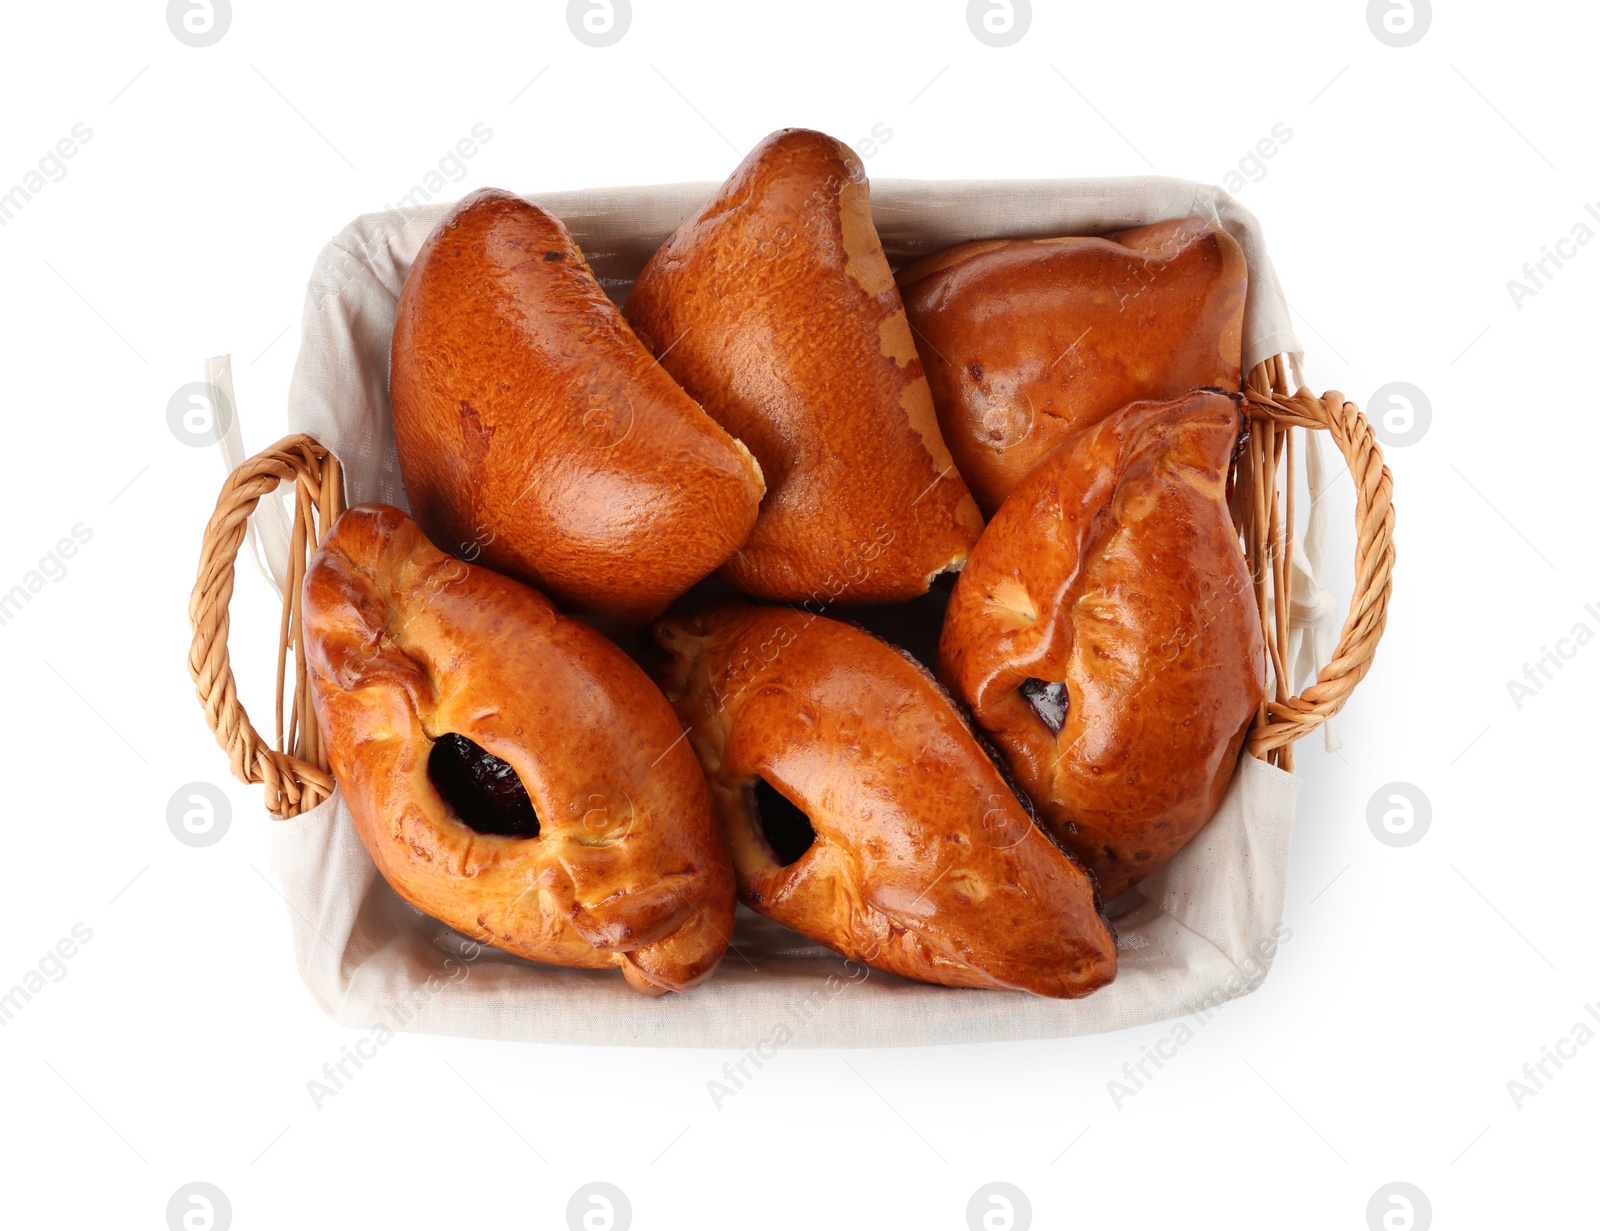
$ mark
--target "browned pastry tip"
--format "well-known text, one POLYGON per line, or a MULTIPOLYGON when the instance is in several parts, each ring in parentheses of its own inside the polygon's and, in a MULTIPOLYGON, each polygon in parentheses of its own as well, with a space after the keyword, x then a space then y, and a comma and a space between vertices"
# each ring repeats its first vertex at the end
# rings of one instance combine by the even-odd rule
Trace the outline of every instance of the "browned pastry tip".
POLYGON ((1247 271, 1242 249, 1228 232, 1201 219, 1183 218, 1100 236, 978 241, 936 253, 900 270, 898 280, 947 444, 985 515, 992 515, 1014 487, 1057 445, 1133 401, 1171 399, 1199 386, 1240 389, 1242 327, 1247 271))
POLYGON ((714 971, 732 934, 734 879, 703 778, 671 708, 639 667, 597 631, 558 613, 544 596, 516 581, 448 556, 430 544, 414 521, 389 506, 365 505, 346 511, 317 551, 303 583, 303 620, 313 702, 333 770, 364 844, 384 878, 409 903, 469 936, 532 960, 573 967, 620 968, 632 987, 653 993, 691 988, 714 971))
POLYGON ((858 962, 902 976, 946 986, 1022 990, 1050 997, 1084 996, 1114 978, 1117 952, 1088 876, 1037 827, 940 686, 908 656, 856 627, 791 609, 751 606, 729 600, 688 617, 660 619, 651 630, 662 657, 655 674, 684 722, 726 831, 743 901, 756 910, 858 962))
POLYGON ((571 607, 617 627, 642 624, 734 553, 753 527, 764 487, 758 467, 745 448, 708 417, 653 358, 603 291, 563 222, 517 196, 487 188, 469 196, 447 214, 420 250, 400 298, 393 340, 390 390, 401 469, 411 507, 428 536, 454 554, 536 585, 571 607))
POLYGON ((1060 447, 1014 490, 989 525, 953 591, 940 644, 941 675, 992 736, 1048 826, 1095 875, 1107 901, 1160 867, 1212 817, 1226 789, 1265 688, 1265 648, 1251 577, 1226 504, 1227 477, 1243 423, 1239 395, 1199 389, 1180 399, 1132 404, 1060 447))
POLYGON ((921 360, 872 217, 867 180, 860 159, 847 146, 819 132, 786 128, 761 141, 708 203, 672 235, 641 272, 626 305, 627 318, 667 369, 725 429, 747 444, 761 464, 768 488, 755 529, 720 574, 733 586, 756 597, 797 602, 897 602, 922 594, 939 571, 960 567, 983 523, 941 436, 921 360))

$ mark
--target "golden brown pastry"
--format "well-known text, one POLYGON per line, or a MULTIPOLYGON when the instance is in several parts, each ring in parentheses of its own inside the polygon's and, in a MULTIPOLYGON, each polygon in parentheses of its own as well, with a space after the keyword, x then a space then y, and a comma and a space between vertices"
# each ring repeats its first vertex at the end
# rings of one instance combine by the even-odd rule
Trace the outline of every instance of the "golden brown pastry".
POLYGON ((393 341, 390 388, 401 469, 412 510, 428 536, 454 554, 524 580, 578 610, 618 626, 642 624, 729 557, 751 531, 764 488, 759 469, 743 446, 712 421, 651 357, 605 294, 563 223, 517 196, 486 188, 466 198, 444 218, 422 247, 401 295, 393 341))
POLYGON ((688 727, 726 831, 742 898, 752 908, 855 960, 909 978, 951 986, 1023 990, 1052 998, 1084 996, 1115 976, 1116 950, 1087 875, 1037 827, 940 687, 913 659, 855 627, 792 609, 755 607, 731 599, 687 618, 664 618, 651 631, 664 656, 656 676, 688 727))
POLYGON ((1020 480, 1060 442, 1135 400, 1173 398, 1200 386, 1240 389, 1241 335, 1247 272, 1241 248, 1228 233, 1199 219, 1180 219, 1093 238, 993 240, 965 244, 927 257, 901 270, 897 278, 930 384, 944 438, 985 515, 992 515, 1020 480))
POLYGON ((735 883, 701 772, 668 703, 624 652, 586 625, 558 614, 545 597, 515 581, 449 557, 428 542, 415 522, 387 505, 364 505, 345 512, 318 551, 303 583, 304 629, 313 701, 333 770, 366 847, 386 881, 408 902, 469 936, 537 961, 577 967, 620 968, 633 988, 651 993, 691 988, 714 971, 731 936, 735 883))
POLYGON ((1243 423, 1239 395, 1200 390, 1177 400, 1130 405, 1056 451, 1015 489, 990 524, 954 589, 940 642, 941 674, 1000 746, 1012 770, 1054 833, 1093 872, 1107 901, 1161 866, 1211 818, 1231 778, 1248 728, 1265 691, 1265 651, 1250 575, 1225 500, 1228 473, 1243 423))
POLYGON ((925 592, 933 575, 962 564, 983 522, 940 435, 921 361, 871 216, 868 184, 860 160, 847 146, 818 132, 787 128, 771 135, 751 152, 712 200, 673 234, 642 271, 625 306, 629 322, 666 368, 724 428, 749 446, 761 465, 768 488, 755 529, 720 573, 731 585, 756 597, 818 604, 902 601, 925 592))

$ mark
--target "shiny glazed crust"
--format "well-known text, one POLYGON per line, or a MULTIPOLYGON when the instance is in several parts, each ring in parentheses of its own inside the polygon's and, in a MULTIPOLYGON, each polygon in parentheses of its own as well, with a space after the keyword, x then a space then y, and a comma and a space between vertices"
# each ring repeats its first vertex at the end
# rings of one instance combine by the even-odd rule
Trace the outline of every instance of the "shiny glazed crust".
POLYGON ((686 724, 728 836, 742 899, 754 909, 855 960, 912 979, 958 987, 1023 990, 1050 997, 1081 997, 1113 979, 1116 945, 1098 909, 1090 877, 1036 827, 938 684, 909 657, 853 626, 789 609, 756 607, 730 600, 687 618, 663 618, 651 630, 663 654, 656 676, 686 724), (753 788, 758 775, 806 813, 817 836, 808 851, 781 867, 754 817, 753 788))
POLYGON ((991 734, 1048 825, 1094 874, 1107 901, 1161 866, 1210 819, 1225 791, 1265 686, 1265 649, 1248 568, 1226 506, 1226 481, 1242 424, 1239 396, 1199 390, 1182 399, 1128 406, 1052 454, 1014 491, 989 525, 952 593, 940 645, 941 675, 991 734), (1027 678, 1066 684, 1069 707, 1057 737, 1018 689, 1027 678))
POLYGON ((601 634, 556 612, 547 599, 517 582, 447 556, 428 543, 415 522, 387 505, 365 505, 346 511, 315 555, 303 587, 304 628, 314 705, 333 769, 364 844, 386 880, 411 904, 471 937, 536 961, 579 967, 620 967, 631 986, 650 993, 687 989, 710 975, 722 957, 734 920, 734 879, 702 775, 670 707, 640 669, 601 634), (452 731, 512 765, 531 797, 541 828, 533 839, 480 834, 464 824, 435 789, 427 769, 433 742, 452 731))
POLYGON ((772 134, 752 151, 711 201, 672 235, 641 272, 625 308, 630 323, 667 369, 720 424, 749 447, 761 465, 768 489, 754 530, 720 575, 753 596, 788 601, 895 602, 924 593, 933 576, 964 561, 983 523, 941 437, 921 361, 871 215, 868 184, 860 161, 848 147, 820 133, 789 128, 772 134))
POLYGON ((985 515, 992 515, 1016 484, 1060 442, 1136 400, 1175 398, 1196 387, 1240 388, 1241 338, 1247 271, 1241 248, 1229 234, 1199 219, 1178 219, 1096 238, 1025 239, 971 243, 937 253, 901 270, 897 278, 928 378, 944 438, 985 515))
POLYGON ((445 217, 422 247, 401 295, 393 341, 390 387, 396 440, 408 499, 425 533, 452 553, 524 580, 580 611, 604 617, 616 627, 642 624, 729 557, 753 527, 764 486, 757 466, 742 445, 728 436, 657 364, 601 288, 562 222, 516 196, 487 188, 467 197, 445 217))

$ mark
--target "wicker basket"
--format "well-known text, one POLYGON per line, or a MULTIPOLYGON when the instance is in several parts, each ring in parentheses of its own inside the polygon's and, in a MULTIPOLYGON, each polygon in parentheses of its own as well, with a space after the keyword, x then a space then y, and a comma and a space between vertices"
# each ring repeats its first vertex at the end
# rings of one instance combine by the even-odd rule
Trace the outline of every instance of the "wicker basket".
MULTIPOLYGON (((310 557, 349 499, 404 501, 385 389, 394 312, 412 261, 448 204, 358 217, 328 243, 312 268, 291 400, 293 435, 239 466, 228 478, 207 529, 193 598, 190 667, 206 717, 241 781, 263 783, 296 961, 313 998, 340 1024, 539 1042, 749 1047, 804 1005, 796 1046, 925 1045, 1093 1034, 1212 1010, 1260 985, 1284 938, 1283 905, 1299 781, 1293 775, 1293 743, 1336 714, 1370 665, 1384 626, 1394 557, 1391 480, 1367 421, 1343 396, 1298 389, 1298 344, 1258 220, 1218 188, 1158 176, 1117 180, 883 181, 873 184, 873 217, 891 261, 907 261, 973 238, 1101 233, 1178 216, 1204 217, 1228 228, 1244 249, 1252 281, 1245 308, 1246 398, 1252 425, 1229 494, 1269 651, 1269 686, 1238 768, 1214 819, 1164 867, 1108 907, 1117 930, 1121 970, 1115 983, 1082 1001, 963 991, 880 976, 858 983, 839 955, 742 908, 729 947, 740 957, 694 993, 643 1005, 619 978, 526 961, 478 943, 407 906, 377 873, 332 778, 315 720, 303 660, 299 593, 310 557), (227 645, 235 564, 261 497, 292 488, 294 516, 267 518, 262 545, 284 597, 278 632, 276 715, 272 740, 258 733, 239 701, 227 645), (1328 431, 1355 479, 1357 536, 1353 599, 1335 648, 1336 608, 1316 579, 1323 450, 1309 447, 1312 431, 1328 431), (1311 531, 1302 551, 1294 541, 1297 509, 1311 531)), ((567 223, 603 285, 619 301, 656 248, 717 189, 698 182, 543 194, 531 198, 567 223)), ((209 378, 228 386, 227 363, 216 361, 209 378)), ((236 464, 244 455, 231 435, 223 444, 236 464)))
MULTIPOLYGON (((1392 480, 1370 426, 1357 407, 1335 391, 1318 398, 1305 388, 1289 392, 1286 356, 1257 365, 1244 383, 1253 425, 1246 450, 1238 461, 1234 506, 1270 655, 1272 683, 1254 722, 1247 746, 1249 754, 1293 772, 1293 744, 1337 713, 1369 669, 1385 625, 1394 559, 1392 480), (1333 657, 1300 695, 1290 693, 1288 575, 1295 521, 1295 427, 1327 431, 1350 469, 1356 494, 1356 541, 1353 596, 1333 657)), ((208 722, 241 782, 264 785, 266 808, 279 817, 293 817, 328 799, 335 785, 312 708, 302 643, 299 588, 312 553, 345 507, 339 460, 309 436, 296 434, 247 460, 227 478, 204 534, 198 574, 188 607, 193 634, 188 666, 208 722), (227 644, 236 559, 257 501, 285 482, 294 486, 294 516, 278 646, 275 735, 271 744, 257 731, 239 700, 227 644)))

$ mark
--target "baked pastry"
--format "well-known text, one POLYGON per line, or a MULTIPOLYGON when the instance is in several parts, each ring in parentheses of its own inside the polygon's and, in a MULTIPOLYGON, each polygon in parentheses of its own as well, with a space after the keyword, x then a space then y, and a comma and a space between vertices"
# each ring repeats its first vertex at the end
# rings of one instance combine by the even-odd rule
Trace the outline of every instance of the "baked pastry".
POLYGON ((449 557, 427 541, 416 523, 392 507, 365 504, 346 511, 320 547, 305 577, 302 611, 312 698, 329 759, 363 842, 386 881, 408 902, 467 935, 529 959, 572 967, 621 968, 629 984, 646 993, 686 990, 713 973, 732 934, 734 881, 702 775, 670 707, 638 666, 596 630, 557 613, 547 598, 511 579, 449 557))
POLYGON ((653 359, 602 289, 563 223, 517 196, 489 188, 470 195, 448 213, 424 244, 401 292, 393 340, 390 389, 401 470, 412 511, 430 538, 456 555, 526 581, 574 608, 618 627, 642 624, 729 557, 753 527, 763 487, 759 469, 745 448, 708 417, 653 359))
POLYGON ((742 899, 749 907, 857 961, 901 976, 949 986, 1022 990, 1049 997, 1081 997, 1114 978, 1117 952, 1088 876, 1039 829, 940 686, 908 656, 855 627, 805 612, 726 601, 686 618, 666 617, 651 628, 662 657, 654 673, 688 728, 727 834, 742 899))
POLYGON ((1265 687, 1265 650, 1251 578, 1226 502, 1227 478, 1243 424, 1240 395, 1201 390, 1175 400, 1130 405, 1057 450, 1015 489, 991 522, 953 591, 941 639, 940 673, 994 739, 1045 823, 1095 876, 1107 901, 1161 866, 1210 819, 1227 787, 1265 687))
POLYGON ((979 241, 931 255, 899 271, 898 280, 947 444, 985 516, 992 515, 1019 481, 1059 443, 1133 401, 1175 398, 1196 387, 1240 388, 1241 335, 1247 271, 1241 248, 1227 232, 1200 219, 1184 218, 1093 238, 1077 237, 979 241))
POLYGON ((860 159, 847 146, 818 132, 788 128, 770 135, 749 154, 709 203, 672 235, 642 270, 626 303, 627 318, 664 367, 724 428, 747 445, 761 464, 768 488, 754 530, 720 572, 725 581, 753 597, 815 604, 903 601, 926 591, 932 576, 963 563, 983 523, 941 437, 924 374, 891 272, 872 221, 868 185, 860 159))

